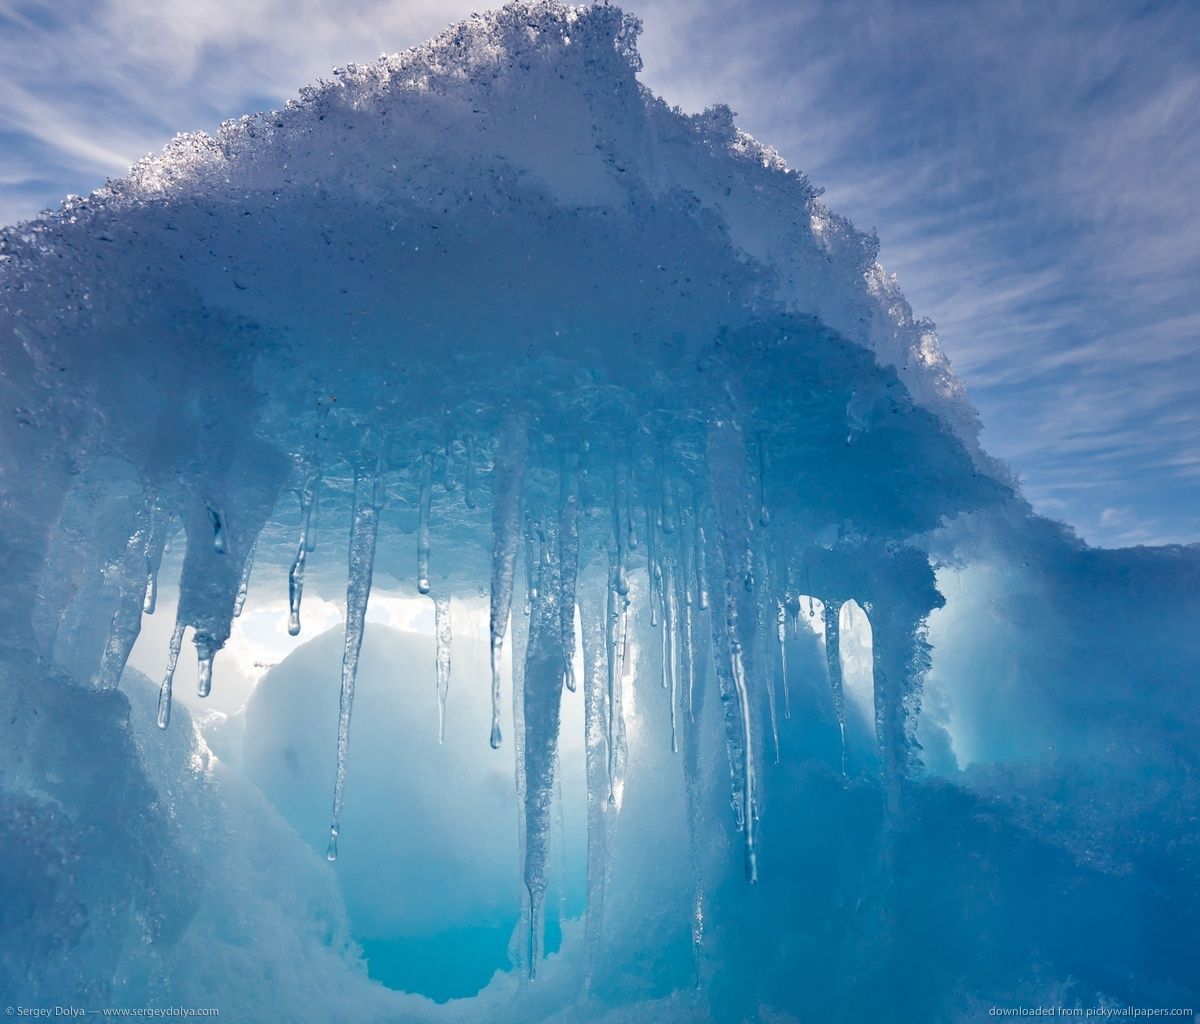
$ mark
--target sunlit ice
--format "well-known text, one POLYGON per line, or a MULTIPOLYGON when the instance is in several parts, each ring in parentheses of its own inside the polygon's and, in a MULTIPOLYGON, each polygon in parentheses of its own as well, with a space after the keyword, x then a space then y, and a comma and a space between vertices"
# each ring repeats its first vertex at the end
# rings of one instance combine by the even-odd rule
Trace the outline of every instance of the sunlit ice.
POLYGON ((94 194, 0 234, 0 336, 4 389, 3 791, 7 844, 0 968, 19 1005, 215 1009, 239 1021, 971 1020, 1006 1005, 1189 1007, 1196 991, 1189 954, 1196 913, 1195 637, 1200 561, 1195 546, 1097 550, 1031 509, 1011 471, 985 452, 964 386, 877 258, 878 242, 829 209, 814 186, 720 107, 685 115, 640 85, 637 21, 614 7, 525 2, 472 18, 417 49, 342 68, 283 108, 183 137, 94 194))

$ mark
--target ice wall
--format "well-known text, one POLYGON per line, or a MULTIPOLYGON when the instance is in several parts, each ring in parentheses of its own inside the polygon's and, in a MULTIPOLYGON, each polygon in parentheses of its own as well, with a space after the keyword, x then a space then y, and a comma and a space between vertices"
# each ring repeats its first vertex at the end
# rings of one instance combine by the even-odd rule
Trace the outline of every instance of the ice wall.
MULTIPOLYGON (((303 975, 288 1019, 392 1019, 425 1012, 454 1019, 790 1019, 965 1019, 989 1001, 1191 999, 1195 981, 1175 948, 1194 930, 1194 816, 1196 548, 1094 553, 1029 513, 1007 473, 978 448, 976 420, 935 341, 875 262, 875 242, 829 211, 806 179, 736 127, 727 108, 684 116, 638 85, 637 22, 613 7, 520 3, 468 21, 421 48, 336 72, 285 108, 184 137, 95 194, 0 234, 0 352, 5 728, 3 785, 14 849, 0 963, 21 997, 173 1002, 213 987, 247 1020, 274 1019, 268 993, 303 975), (123 669, 164 571, 180 578, 171 658, 197 658, 202 693, 257 579, 285 578, 289 629, 305 641, 304 595, 344 599, 347 620, 330 686, 323 829, 331 860, 354 842, 355 697, 372 581, 384 574, 437 608, 430 699, 481 701, 488 712, 475 740, 513 776, 518 919, 505 973, 472 1002, 438 1010, 368 982, 345 930, 339 896, 311 862, 294 816, 259 828, 255 788, 213 755, 177 709, 170 670, 152 684, 123 669), (564 702, 582 703, 588 911, 554 958, 544 952, 564 702), (487 669, 462 670, 449 600, 485 596, 487 669), (1097 823, 1134 806, 1149 838, 1133 845, 1097 823), (289 941, 253 964, 221 952, 282 931, 289 941), (281 889, 257 883, 264 859, 292 876, 281 889), (220 857, 196 850, 197 835, 220 835, 220 857), (867 675, 867 714, 853 694, 867 675)), ((414 750, 396 748, 396 772, 410 771, 414 750)))

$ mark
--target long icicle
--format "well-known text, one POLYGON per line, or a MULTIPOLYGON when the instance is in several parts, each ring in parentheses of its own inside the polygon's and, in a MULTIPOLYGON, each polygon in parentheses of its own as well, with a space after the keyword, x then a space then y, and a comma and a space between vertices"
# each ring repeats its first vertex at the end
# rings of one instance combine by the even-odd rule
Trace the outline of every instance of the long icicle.
POLYGON ((524 546, 523 562, 525 574, 525 584, 523 608, 523 614, 527 617, 531 614, 532 606, 538 595, 538 576, 537 567, 540 562, 540 524, 536 522, 533 513, 527 509, 524 514, 522 539, 524 546))
MULTIPOLYGON (((525 788, 523 867, 530 908, 528 944, 528 977, 533 978, 542 959, 551 829, 551 818, 563 682, 562 661, 562 636, 558 605, 560 589, 555 539, 552 535, 542 544, 537 587, 530 619, 523 685, 523 713, 525 788)), ((552 534, 554 527, 548 522, 546 529, 552 534)))
POLYGON ((445 734, 447 697, 451 673, 451 657, 452 627, 449 598, 439 597, 435 599, 436 668, 438 711, 438 733, 439 743, 445 743, 445 734))
POLYGON ((787 632, 787 614, 785 601, 780 600, 777 607, 776 628, 780 662, 782 690, 785 720, 791 720, 791 711, 787 656, 786 650, 787 632))
POLYGON ((694 608, 693 593, 696 578, 695 559, 695 531, 690 522, 686 522, 682 527, 680 536, 681 564, 677 580, 677 587, 682 604, 681 659, 681 670, 684 683, 683 690, 689 721, 695 722, 694 699, 695 677, 696 668, 695 663, 693 617, 694 608))
POLYGON ((564 466, 561 474, 558 530, 560 587, 560 626, 564 665, 564 681, 568 691, 575 692, 576 682, 574 669, 576 596, 579 555, 579 492, 577 475, 573 466, 564 466))
POLYGON ((616 592, 623 596, 628 594, 629 586, 628 582, 627 557, 632 518, 628 514, 628 471, 622 460, 618 458, 614 471, 613 522, 613 531, 615 558, 615 572, 613 582, 616 592))
POLYGON ((737 713, 741 725, 742 783, 741 797, 747 879, 753 884, 757 881, 757 865, 753 753, 752 743, 750 702, 743 658, 743 646, 738 638, 740 627, 735 596, 729 593, 732 588, 727 577, 726 590, 726 623, 728 635, 728 655, 734 690, 738 706, 737 713))
MULTIPOLYGON (((689 676, 688 720, 685 726, 685 740, 682 760, 685 785, 689 846, 689 858, 692 892, 690 927, 695 984, 698 989, 702 986, 704 962, 705 902, 701 854, 706 792, 703 782, 701 724, 699 719, 702 714, 706 688, 706 680, 696 660, 694 644, 689 632, 685 636, 689 676)), ((692 604, 690 591, 695 581, 685 569, 678 582, 678 589, 683 600, 686 631, 690 629, 692 604)), ((685 567, 690 558, 685 547, 685 567)), ((684 531, 685 539, 691 532, 690 528, 684 531)))
POLYGON ((492 686, 492 720, 490 742, 494 749, 501 745, 500 714, 501 685, 500 678, 502 649, 510 614, 513 589, 513 578, 520 539, 521 502, 526 464, 527 430, 524 416, 510 415, 502 426, 495 463, 493 493, 491 595, 490 606, 490 651, 492 686))
POLYGON ((822 602, 824 609, 824 635, 828 674, 830 683, 833 705, 839 728, 841 756, 841 767, 843 776, 847 775, 847 758, 845 729, 846 721, 843 679, 840 648, 840 614, 843 602, 825 597, 822 602))
POLYGON ((605 578, 598 578, 590 573, 580 592, 580 610, 584 659, 584 680, 585 762, 587 801, 587 893, 584 936, 584 990, 589 990, 593 972, 600 958, 599 953, 603 934, 605 899, 610 861, 608 854, 608 782, 607 743, 608 728, 606 659, 609 655, 607 606, 611 589, 605 578))
POLYGON ((429 594, 431 588, 430 577, 430 523, 432 492, 432 470, 433 460, 432 455, 426 454, 422 459, 420 482, 417 569, 417 589, 422 595, 429 594))
POLYGON ((758 575, 761 581, 755 603, 756 618, 752 664, 755 670, 764 681, 767 695, 775 765, 780 763, 780 747, 778 721, 778 703, 772 649, 769 643, 771 610, 770 605, 771 583, 767 560, 761 547, 754 557, 758 562, 758 575))
POLYGON ((767 487, 766 480, 769 467, 769 456, 765 434, 760 433, 757 438, 758 458, 758 474, 759 496, 759 519, 761 527, 768 527, 770 520, 770 515, 767 500, 767 487))
POLYGON ((555 886, 557 897, 557 919, 561 929, 568 919, 567 902, 567 866, 565 817, 562 780, 561 750, 556 748, 555 755, 552 834, 553 838, 555 886))
POLYGON ((619 458, 615 466, 613 500, 613 541, 611 550, 606 622, 608 691, 607 696, 607 730, 609 805, 616 806, 623 755, 623 711, 622 690, 629 598, 626 546, 631 528, 628 499, 628 469, 619 458))
POLYGON ((152 529, 153 508, 151 503, 138 514, 138 524, 129 539, 119 565, 119 582, 118 595, 109 630, 98 667, 92 678, 93 686, 109 690, 118 686, 130 654, 140 632, 144 604, 146 581, 146 566, 152 529))
POLYGON ((336 861, 338 837, 340 833, 349 746, 350 726, 358 663, 365 627, 365 617, 371 589, 380 510, 382 500, 380 468, 377 464, 373 472, 357 466, 355 476, 354 504, 349 545, 345 632, 342 663, 337 744, 337 759, 329 843, 326 856, 329 861, 336 861))
POLYGON ((694 550, 697 598, 698 606, 701 611, 708 609, 710 602, 710 596, 708 588, 707 539, 703 523, 702 510, 698 497, 695 508, 695 541, 694 550))
MULTIPOLYGON (((525 719, 525 674, 531 622, 529 617, 514 614, 511 618, 511 701, 513 732, 512 742, 518 842, 518 871, 522 874, 526 856, 526 800, 527 786, 525 744, 526 740, 525 719)), ((530 952, 529 940, 532 916, 530 895, 521 878, 519 893, 518 921, 509 943, 509 956, 521 986, 527 981, 530 952)), ((526 580, 523 574, 514 573, 514 601, 525 599, 526 580)))
POLYGON ((300 613, 304 582, 304 577, 307 554, 313 549, 310 545, 312 520, 315 506, 319 477, 315 472, 308 476, 301 494, 301 529, 296 553, 289 571, 289 616, 288 631, 290 635, 295 636, 301 632, 300 613))
POLYGON ((476 492, 476 454, 475 443, 473 435, 467 434, 464 441, 465 448, 464 487, 464 502, 468 510, 473 510, 477 507, 476 492))
POLYGON ((679 654, 680 645, 678 605, 675 591, 673 561, 670 557, 664 561, 664 574, 663 578, 664 598, 663 647, 664 651, 666 680, 669 690, 671 729, 671 748, 673 753, 679 753, 678 709, 679 654))
POLYGON ((172 706, 173 679, 182 645, 183 634, 185 627, 182 621, 177 620, 170 639, 168 651, 168 659, 163 681, 160 688, 157 719, 157 724, 160 729, 166 729, 170 722, 172 706))
POLYGON ((623 712, 623 678, 628 625, 629 597, 620 592, 617 583, 618 574, 615 555, 610 570, 607 612, 607 659, 608 679, 607 708, 608 712, 607 731, 609 793, 608 802, 610 807, 617 807, 619 792, 622 788, 625 747, 623 712))
POLYGON ((719 420, 710 424, 708 450, 709 474, 720 541, 721 564, 721 613, 711 617, 714 628, 714 657, 727 709, 727 734, 737 808, 743 830, 746 878, 753 884, 757 881, 757 841, 752 708, 745 665, 746 645, 743 640, 743 621, 753 609, 741 607, 751 594, 752 565, 746 560, 750 549, 750 519, 747 512, 746 447, 740 429, 731 420, 719 420))

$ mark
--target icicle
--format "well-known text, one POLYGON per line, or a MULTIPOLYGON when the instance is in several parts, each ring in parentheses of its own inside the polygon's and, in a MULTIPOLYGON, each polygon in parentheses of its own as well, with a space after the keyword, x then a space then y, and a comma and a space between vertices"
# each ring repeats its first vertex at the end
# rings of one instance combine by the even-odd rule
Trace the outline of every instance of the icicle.
POLYGON ((468 433, 465 439, 464 501, 467 508, 473 510, 477 507, 476 494, 476 454, 474 437, 468 433))
POLYGON ((757 858, 755 784, 751 701, 745 667, 741 603, 746 600, 744 582, 752 568, 746 563, 750 523, 745 506, 747 493, 745 444, 738 426, 727 419, 710 424, 708 443, 709 469, 723 561, 722 614, 712 616, 713 627, 714 657, 727 709, 726 725, 736 808, 743 830, 746 877, 752 884, 757 881, 757 858), (743 577, 743 587, 738 586, 738 575, 743 577))
MULTIPOLYGON (((154 510, 152 502, 147 508, 138 514, 138 525, 129 539, 119 564, 117 601, 98 668, 92 677, 93 686, 109 690, 118 686, 130 654, 140 632, 144 604, 147 564, 150 560, 154 510)), ((161 532, 157 540, 162 541, 161 532)))
POLYGON ((663 600, 664 609, 663 620, 663 628, 660 632, 660 684, 663 690, 669 690, 670 661, 669 640, 667 632, 667 618, 665 610, 666 600, 664 595, 663 600))
POLYGON ((143 614, 154 615, 157 605, 157 571, 151 570, 147 574, 143 597, 143 614))
POLYGON ((752 664, 757 675, 765 680, 775 765, 780 763, 780 748, 778 722, 778 705, 774 667, 774 652, 769 642, 771 613, 770 600, 771 580, 765 554, 761 547, 757 555, 758 567, 757 574, 762 584, 755 603, 755 625, 752 664))
POLYGON ((248 586, 253 567, 257 544, 257 539, 251 547, 244 564, 235 598, 233 613, 234 617, 239 617, 242 613, 248 594, 248 586))
MULTIPOLYGON (((691 556, 688 548, 684 547, 684 576, 677 584, 683 598, 685 636, 684 646, 689 677, 688 717, 682 761, 686 800, 690 878, 693 895, 690 918, 693 963, 698 989, 702 983, 702 961, 704 934, 704 894, 701 850, 707 841, 705 811, 707 796, 702 767, 702 753, 704 746, 700 722, 706 690, 706 679, 698 672, 690 628, 691 605, 690 592, 693 581, 688 571, 691 556)), ((690 523, 685 538, 691 533, 690 523)))
POLYGON ((693 604, 692 587, 696 578, 695 561, 695 531, 689 528, 691 524, 685 524, 680 537, 681 561, 680 571, 676 577, 676 585, 682 605, 681 649, 680 668, 689 720, 694 722, 694 711, 693 704, 695 667, 693 633, 693 604))
POLYGON ((145 557, 145 582, 142 611, 146 614, 154 614, 157 604, 157 576, 161 565, 170 518, 170 513, 153 498, 149 501, 149 529, 146 534, 145 557))
POLYGON ((708 590, 707 542, 700 512, 699 505, 697 505, 696 514, 695 560, 696 564, 696 580, 699 608, 704 611, 709 607, 710 597, 708 590))
MULTIPOLYGON (((647 530, 647 567, 649 578, 650 623, 652 627, 657 627, 660 617, 666 618, 666 599, 663 580, 664 576, 664 511, 671 508, 672 532, 674 528, 673 498, 667 499, 670 488, 662 451, 660 447, 655 456, 655 473, 646 510, 647 530)), ((664 651, 666 642, 664 637, 664 651)))
POLYGON ((558 534, 560 574, 560 605, 561 643, 563 651, 565 685, 572 693, 577 689, 574 671, 576 593, 579 557, 579 492, 577 476, 572 468, 564 467, 561 474, 558 534))
POLYGON ((769 719, 772 737, 772 746, 775 764, 780 764, 780 748, 777 709, 777 701, 773 678, 768 674, 767 688, 769 719))
POLYGON ((767 501, 766 480, 769 464, 769 458, 765 434, 760 433, 758 437, 758 475, 760 512, 759 519, 761 526, 765 527, 769 525, 770 517, 767 501))
POLYGON ((418 547, 417 562, 417 587, 420 594, 430 594, 430 519, 432 488, 432 456, 427 454, 422 459, 419 500, 418 547))
MULTIPOLYGON (((511 700, 513 731, 512 743, 518 838, 518 869, 522 883, 519 887, 519 918, 509 943, 509 957, 515 970, 519 985, 524 985, 528 978, 532 917, 530 893, 524 884, 523 871, 526 860, 526 797, 527 791, 526 774, 525 680, 528 645, 531 622, 530 618, 513 614, 511 618, 511 700)), ((523 599, 526 582, 514 575, 514 601, 520 593, 523 599)))
POLYGON ((562 785, 561 754, 556 746, 554 768, 553 821, 552 831, 554 850, 555 880, 557 895, 557 918, 561 926, 568 919, 567 904, 567 869, 565 819, 562 785))
POLYGON ((646 527, 646 552, 648 583, 648 596, 651 627, 657 627, 659 623, 659 594, 660 568, 658 563, 657 538, 654 503, 652 501, 646 511, 647 522, 646 527))
POLYGON ((840 647, 840 613, 843 602, 823 597, 824 615, 824 634, 828 673, 834 709, 839 728, 841 751, 841 766, 843 775, 847 775, 847 758, 845 728, 846 719, 840 647))
POLYGON ((632 528, 632 517, 628 517, 628 493, 627 489, 628 477, 627 470, 618 458, 614 475, 613 530, 615 550, 615 570, 613 583, 617 593, 623 596, 628 593, 627 556, 627 545, 632 528))
POLYGON ((500 674, 502 646, 508 625, 513 589, 513 577, 520 537, 521 501, 526 461, 527 438, 524 417, 510 416, 502 427, 497 449, 493 494, 491 598, 490 607, 490 639, 492 686, 492 724, 490 741, 493 749, 501 745, 500 717, 500 674))
POLYGON ((639 543, 635 518, 633 514, 633 504, 636 488, 632 469, 627 461, 624 464, 625 507, 624 514, 628 529, 628 549, 636 549, 639 543))
POLYGON ((537 590, 530 622, 523 683, 523 721, 525 785, 524 816, 524 879, 530 902, 528 975, 533 978, 541 962, 551 825, 550 811, 553 799, 563 679, 562 666, 563 659, 561 623, 558 606, 561 587, 552 526, 547 526, 552 536, 543 544, 537 590))
POLYGON ((538 596, 538 578, 537 567, 540 562, 540 527, 535 523, 532 513, 525 511, 523 538, 524 541, 525 597, 523 608, 524 614, 528 617, 538 596))
POLYGON ((580 588, 580 609, 584 673, 585 769, 587 800, 586 910, 584 932, 584 989, 589 988, 593 969, 599 961, 604 918, 605 898, 609 870, 607 818, 608 796, 607 736, 608 728, 606 669, 609 629, 606 606, 611 587, 590 573, 588 578, 580 588))
POLYGON ((622 689, 629 600, 627 594, 620 591, 619 582, 620 577, 619 556, 614 552, 611 561, 607 608, 607 646, 608 690, 607 698, 608 720, 607 727, 609 806, 616 806, 624 753, 624 735, 622 689))
POLYGON ((741 723, 743 767, 741 811, 745 840, 746 876, 749 881, 754 884, 757 880, 757 865, 753 762, 750 703, 743 662, 742 646, 736 638, 739 627, 733 601, 727 599, 730 615, 727 626, 730 636, 728 656, 738 705, 737 712, 741 723))
POLYGON ((207 511, 213 530, 213 546, 216 553, 224 554, 227 550, 227 538, 225 526, 221 513, 211 505, 207 505, 207 511))
POLYGON ((607 594, 605 621, 606 633, 607 699, 606 735, 608 791, 608 801, 610 806, 615 803, 613 789, 615 746, 615 721, 617 713, 617 695, 619 691, 620 667, 620 648, 619 603, 622 599, 618 587, 618 556, 614 553, 610 558, 610 579, 607 594))
POLYGON ((365 628, 365 617, 371 589, 381 500, 380 474, 378 465, 371 476, 361 468, 356 468, 353 511, 349 544, 346 619, 341 675, 337 745, 337 760, 327 860, 336 861, 341 822, 349 746, 349 734, 358 662, 365 628))
POLYGON ((446 707, 451 668, 451 653, 452 629, 449 598, 435 598, 436 669, 438 708, 438 731, 439 743, 444 743, 446 707))
POLYGON ((664 626, 663 631, 664 643, 665 673, 664 684, 669 686, 671 725, 671 745, 673 754, 679 752, 678 726, 679 632, 680 626, 672 563, 669 559, 665 564, 664 581, 664 626))
POLYGON ((791 714, 787 657, 786 652, 787 628, 787 615, 784 601, 779 601, 777 615, 777 636, 780 660, 782 689, 784 708, 784 719, 790 720, 791 714))
POLYGON ((181 649, 184 630, 184 624, 177 620, 169 643, 167 665, 159 696, 157 722, 158 727, 165 730, 169 725, 172 707, 173 678, 181 649))
POLYGON ((314 472, 308 477, 301 495, 301 529, 296 553, 289 571, 289 616, 288 631, 291 636, 299 635, 301 629, 300 614, 307 554, 312 550, 310 546, 312 519, 315 507, 319 478, 314 472))
POLYGON ((314 447, 311 452, 307 467, 308 471, 304 491, 300 494, 303 525, 304 551, 308 554, 312 554, 316 548, 317 529, 320 511, 321 473, 321 455, 328 440, 327 421, 333 405, 318 400, 318 422, 314 437, 314 447))
POLYGON ((206 632, 200 631, 195 633, 193 640, 196 648, 198 661, 197 693, 199 697, 206 698, 211 693, 213 662, 215 654, 220 647, 213 636, 206 632))
POLYGON ((686 685, 685 689, 689 719, 694 720, 695 710, 694 699, 696 668, 693 615, 693 605, 689 599, 684 604, 683 633, 683 658, 682 663, 684 667, 686 685))
POLYGON ((636 544, 630 512, 628 485, 630 481, 629 470, 623 459, 618 455, 614 473, 612 534, 606 616, 608 688, 607 696, 608 802, 613 807, 617 805, 625 754, 622 695, 624 662, 628 628, 629 584, 627 561, 627 544, 636 544))
POLYGON ((305 537, 305 550, 309 555, 315 551, 317 531, 320 509, 320 476, 316 474, 313 478, 310 505, 311 510, 308 519, 305 537))

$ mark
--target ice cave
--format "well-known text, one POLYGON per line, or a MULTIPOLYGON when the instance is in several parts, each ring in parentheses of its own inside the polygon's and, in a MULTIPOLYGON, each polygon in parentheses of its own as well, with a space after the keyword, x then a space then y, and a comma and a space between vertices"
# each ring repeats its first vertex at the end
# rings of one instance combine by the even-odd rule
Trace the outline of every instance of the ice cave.
POLYGON ((366 1022, 967 1022, 1020 1006, 1118 1017, 1135 1007, 1200 1007, 1200 546, 1094 549, 1029 507, 1012 472, 980 448, 978 419, 935 337, 877 262, 877 241, 825 206, 820 191, 719 107, 684 115, 639 83, 638 20, 611 6, 520 0, 406 52, 342 68, 283 107, 176 140, 97 192, 0 233, 0 833, 0 1002, 35 1017, 135 1007, 141 1017, 214 1016, 247 1024, 366 1022))

